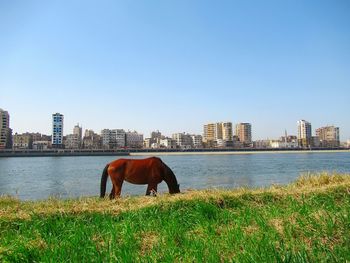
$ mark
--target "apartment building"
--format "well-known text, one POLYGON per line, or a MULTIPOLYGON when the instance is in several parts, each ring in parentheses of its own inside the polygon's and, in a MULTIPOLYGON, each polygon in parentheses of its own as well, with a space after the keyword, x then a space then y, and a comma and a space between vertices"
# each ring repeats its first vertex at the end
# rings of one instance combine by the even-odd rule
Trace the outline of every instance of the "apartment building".
POLYGON ((206 147, 223 147, 227 145, 228 144, 232 145, 233 135, 232 123, 230 122, 220 122, 216 123, 213 123, 205 124, 203 128, 203 142, 205 143, 206 147))
POLYGON ((193 147, 191 135, 190 134, 182 133, 174 133, 176 134, 172 134, 172 138, 176 143, 177 147, 182 148, 191 148, 193 147))
POLYGON ((126 147, 133 148, 142 148, 143 146, 143 134, 140 134, 135 131, 131 132, 129 131, 125 133, 126 139, 126 147))
POLYGON ((159 144, 160 148, 175 149, 177 145, 176 146, 176 141, 174 139, 166 137, 165 137, 161 139, 160 140, 159 144))
POLYGON ((59 113, 54 113, 56 114, 52 114, 52 147, 55 148, 62 148, 64 147, 63 142, 63 125, 64 117, 63 115, 59 113))
POLYGON ((316 136, 319 138, 321 147, 338 147, 340 146, 339 127, 331 126, 327 126, 323 127, 316 129, 316 136))
POLYGON ((15 133, 13 136, 13 148, 16 149, 32 149, 33 143, 33 138, 32 134, 28 133, 20 134, 15 133))
POLYGON ((299 147, 309 147, 313 145, 312 133, 311 124, 310 122, 303 120, 299 120, 297 123, 297 127, 298 135, 297 133, 298 143, 299 147))
POLYGON ((203 136, 203 140, 205 143, 209 143, 215 141, 215 123, 208 123, 210 124, 205 124, 204 127, 203 136))
POLYGON ((190 135, 192 142, 193 148, 202 148, 203 146, 203 137, 200 135, 196 135, 192 134, 194 135, 190 135))
POLYGON ((122 129, 111 129, 113 130, 107 129, 105 129, 101 131, 102 143, 103 148, 110 149, 124 148, 126 145, 126 132, 122 129))
POLYGON ((252 143, 252 125, 249 123, 237 123, 235 127, 235 134, 239 140, 243 145, 244 146, 250 146, 252 143))
POLYGON ((97 134, 92 130, 90 130, 86 129, 82 141, 82 147, 85 149, 98 149, 102 148, 102 141, 101 136, 97 134))
POLYGON ((12 147, 12 131, 9 126, 10 122, 10 117, 8 112, 0 108, 0 150, 3 149, 11 149, 12 147))
POLYGON ((73 135, 75 136, 76 140, 76 145, 77 143, 76 147, 78 148, 82 148, 82 127, 78 124, 74 126, 73 131, 73 135))

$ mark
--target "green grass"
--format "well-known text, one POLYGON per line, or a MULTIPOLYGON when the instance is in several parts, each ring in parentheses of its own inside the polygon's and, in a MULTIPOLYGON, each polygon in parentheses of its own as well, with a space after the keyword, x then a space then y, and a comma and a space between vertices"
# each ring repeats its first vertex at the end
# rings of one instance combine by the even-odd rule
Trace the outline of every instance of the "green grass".
POLYGON ((49 200, 41 202, 23 202, 7 197, 0 198, 0 261, 5 262, 169 262, 341 262, 350 261, 350 175, 335 175, 331 176, 323 174, 316 176, 304 176, 289 186, 250 190, 246 189, 227 191, 193 191, 183 194, 172 196, 126 198, 114 201, 85 198, 77 200, 49 200))

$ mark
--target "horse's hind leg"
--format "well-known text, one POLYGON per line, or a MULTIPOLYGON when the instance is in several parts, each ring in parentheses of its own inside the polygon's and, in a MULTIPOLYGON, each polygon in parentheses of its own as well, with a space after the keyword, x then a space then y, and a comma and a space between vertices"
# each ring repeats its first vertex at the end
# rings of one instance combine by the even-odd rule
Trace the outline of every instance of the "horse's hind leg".
POLYGON ((121 192, 123 181, 121 180, 116 179, 118 180, 114 179, 116 178, 111 178, 113 186, 110 196, 110 199, 114 199, 115 198, 120 197, 121 193, 121 192))
POLYGON ((157 192, 157 184, 148 184, 147 190, 146 191, 146 195, 150 195, 152 190, 156 192, 157 192))
POLYGON ((109 196, 110 199, 114 199, 115 197, 115 189, 114 184, 111 191, 111 192, 109 196))

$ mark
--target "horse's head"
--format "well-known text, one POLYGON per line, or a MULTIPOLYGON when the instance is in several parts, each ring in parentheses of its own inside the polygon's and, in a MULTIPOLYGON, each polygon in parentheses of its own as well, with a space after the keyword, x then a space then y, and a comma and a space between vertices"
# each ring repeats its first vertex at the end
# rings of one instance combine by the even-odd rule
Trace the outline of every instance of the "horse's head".
POLYGON ((176 186, 172 188, 171 188, 169 192, 171 193, 169 194, 173 194, 180 193, 180 185, 178 184, 176 184, 176 186))

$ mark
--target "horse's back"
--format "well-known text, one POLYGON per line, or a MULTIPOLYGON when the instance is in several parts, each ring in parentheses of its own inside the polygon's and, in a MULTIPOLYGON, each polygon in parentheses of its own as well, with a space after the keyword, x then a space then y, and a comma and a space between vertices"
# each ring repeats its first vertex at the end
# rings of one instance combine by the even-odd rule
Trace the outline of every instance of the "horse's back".
POLYGON ((146 184, 152 181, 161 181, 163 177, 163 173, 164 169, 163 163, 160 158, 154 157, 143 159, 119 159, 114 161, 110 163, 109 170, 109 174, 119 178, 120 179, 125 180, 131 183, 138 184, 146 184))

